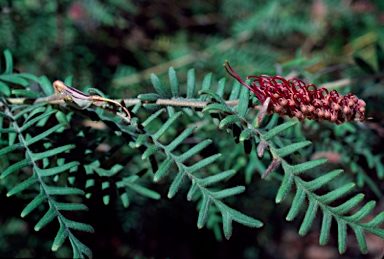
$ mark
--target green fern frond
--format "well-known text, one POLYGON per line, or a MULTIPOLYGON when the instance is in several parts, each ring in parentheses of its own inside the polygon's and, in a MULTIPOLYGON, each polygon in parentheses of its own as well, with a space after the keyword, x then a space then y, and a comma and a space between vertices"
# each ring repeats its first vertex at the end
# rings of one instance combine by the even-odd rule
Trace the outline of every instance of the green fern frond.
MULTIPOLYGON (((244 96, 237 107, 228 107, 219 95, 212 91, 208 90, 200 91, 200 93, 211 97, 215 102, 203 109, 203 112, 216 112, 222 114, 223 116, 218 124, 219 128, 226 128, 230 125, 235 124, 240 126, 242 130, 238 137, 243 141, 253 139, 255 142, 264 141, 268 144, 259 152, 264 154, 264 148, 268 148, 274 158, 282 161, 282 166, 284 170, 284 175, 282 183, 276 195, 276 202, 281 203, 295 184, 297 190, 291 208, 287 216, 287 220, 293 220, 298 214, 304 203, 306 197, 309 202, 304 219, 299 230, 299 234, 305 235, 309 230, 319 209, 323 212, 323 220, 320 237, 320 243, 323 245, 328 238, 332 219, 333 216, 338 224, 339 232, 338 240, 339 242, 339 252, 342 253, 346 250, 346 231, 347 225, 353 229, 356 235, 360 249, 364 254, 367 250, 363 230, 370 232, 373 230, 364 226, 365 223, 357 222, 352 223, 346 220, 348 216, 346 214, 359 204, 363 199, 363 195, 359 194, 336 207, 331 207, 329 204, 333 201, 347 194, 354 187, 353 183, 345 185, 320 197, 313 192, 327 184, 343 172, 340 170, 335 170, 313 180, 308 182, 303 181, 299 176, 302 174, 325 163, 327 159, 321 159, 310 161, 295 165, 290 165, 282 158, 297 152, 312 143, 308 141, 294 142, 293 143, 283 142, 279 135, 293 128, 297 123, 296 121, 289 121, 276 126, 277 118, 271 120, 265 127, 255 129, 256 123, 250 124, 245 117, 248 109, 248 101, 249 95, 244 92, 244 96)), ((204 211, 199 213, 199 226, 201 226, 206 222, 207 216, 207 212, 212 204, 211 200, 203 195, 203 207, 204 211)), ((224 234, 228 236, 230 232, 231 224, 227 217, 223 214, 224 234)), ((198 184, 193 184, 188 194, 189 201, 197 190, 198 184)), ((373 165, 372 155, 369 154, 368 164, 373 165)), ((380 233, 381 230, 376 228, 374 233, 380 233)), ((233 193, 237 193, 240 189, 235 188, 233 193)), ((368 203, 370 207, 373 203, 368 203)))
MULTIPOLYGON (((196 173, 207 168, 211 164, 218 160, 221 155, 217 154, 206 157, 195 163, 187 166, 184 163, 207 147, 211 142, 211 140, 204 140, 190 148, 185 152, 176 155, 174 153, 187 137, 189 137, 196 128, 192 127, 187 128, 171 141, 167 144, 162 144, 159 140, 161 136, 167 132, 181 114, 180 112, 171 116, 158 130, 153 133, 146 132, 146 136, 138 137, 136 142, 135 147, 141 146, 145 143, 147 148, 143 153, 142 158, 147 160, 150 155, 164 154, 165 158, 161 163, 154 175, 154 181, 156 182, 160 180, 170 172, 174 164, 178 169, 177 173, 170 186, 168 196, 170 198, 174 197, 182 185, 184 178, 190 178, 192 182, 191 188, 187 196, 189 201, 195 192, 200 190, 202 197, 202 205, 200 206, 197 226, 201 229, 207 222, 212 204, 214 204, 221 213, 223 218, 223 226, 225 235, 228 239, 232 230, 232 224, 229 222, 235 221, 248 226, 257 227, 261 227, 262 223, 239 212, 230 208, 219 200, 233 196, 242 192, 245 190, 244 186, 239 186, 218 191, 210 191, 207 187, 213 184, 217 183, 234 175, 235 171, 233 170, 222 172, 206 178, 199 178, 196 173)), ((221 97, 212 91, 206 89, 201 92, 213 97, 220 102, 221 97)), ((155 118, 151 117, 150 121, 145 121, 144 128, 148 128, 155 118)), ((206 83, 210 80, 208 75, 205 80, 206 83)))
MULTIPOLYGON (((29 188, 39 187, 39 191, 21 213, 24 218, 38 207, 48 203, 48 209, 35 226, 36 231, 47 225, 57 217, 60 226, 51 248, 54 252, 69 238, 74 256, 92 256, 90 250, 74 236, 72 230, 94 231, 88 224, 71 221, 63 216, 62 211, 83 211, 87 209, 85 205, 76 203, 64 203, 56 201, 57 195, 85 195, 89 199, 93 189, 100 183, 104 205, 110 203, 110 191, 116 188, 124 207, 128 207, 133 197, 132 192, 153 199, 160 199, 160 194, 146 186, 144 181, 151 177, 154 182, 170 180, 167 198, 173 198, 181 189, 187 178, 190 182, 187 200, 197 201, 197 228, 213 228, 217 237, 221 236, 218 231, 221 221, 224 235, 227 239, 232 235, 234 221, 249 227, 261 227, 263 223, 232 208, 223 201, 246 191, 244 186, 224 186, 225 181, 235 176, 237 171, 245 171, 245 182, 250 183, 255 170, 264 177, 271 174, 272 180, 280 180, 281 184, 277 191, 275 202, 280 203, 288 197, 290 192, 294 192, 294 199, 285 220, 291 221, 296 219, 303 208, 307 208, 298 231, 301 236, 309 232, 319 212, 323 214, 319 244, 325 244, 329 238, 332 221, 337 222, 339 253, 345 252, 348 226, 354 231, 361 251, 367 252, 364 230, 384 238, 384 231, 378 227, 384 220, 384 212, 369 222, 362 223, 375 206, 375 202, 369 202, 360 209, 353 211, 363 200, 364 195, 358 194, 336 206, 332 203, 347 195, 354 187, 355 183, 348 183, 319 196, 316 191, 329 185, 343 170, 335 170, 309 180, 303 180, 303 175, 324 165, 327 159, 290 163, 290 158, 299 157, 311 143, 295 133, 301 129, 299 121, 279 119, 276 115, 264 117, 254 109, 260 102, 249 94, 249 90, 236 81, 228 94, 225 79, 218 80, 217 89, 212 88, 213 73, 206 74, 201 85, 196 84, 194 69, 187 71, 186 94, 185 98, 176 72, 172 67, 168 70, 169 86, 152 73, 151 80, 156 93, 139 94, 132 111, 140 116, 132 119, 129 125, 116 116, 110 116, 101 108, 91 108, 81 113, 95 120, 101 120, 111 129, 118 145, 113 144, 111 153, 119 149, 123 161, 132 161, 129 173, 125 169, 126 164, 120 160, 113 160, 109 150, 97 158, 84 158, 81 163, 67 159, 77 147, 71 144, 57 144, 48 140, 63 132, 64 128, 70 126, 71 115, 66 115, 46 103, 14 105, 5 105, 1 123, 0 134, 7 137, 6 146, 0 149, 0 155, 15 153, 22 157, 3 171, 0 178, 14 176, 16 172, 25 167, 31 167, 34 174, 9 190, 7 196, 16 195, 29 188), (181 120, 183 115, 197 115, 202 118, 209 128, 222 135, 231 134, 228 139, 219 143, 217 135, 208 140, 199 136, 200 126, 192 125, 181 120), (79 167, 85 171, 85 191, 75 187, 52 185, 64 172, 69 171, 68 182, 74 184, 79 167), (209 145, 215 145, 220 149, 234 140, 237 145, 224 161, 221 153, 204 153, 209 145), (254 149, 257 156, 234 159, 244 152, 248 154, 254 149), (41 143, 44 148, 33 148, 37 143, 41 143), (199 103, 195 106, 187 107, 191 103, 199 103), (280 166, 284 174, 279 174, 280 166), (142 115, 150 112, 146 118, 142 115)), ((36 78, 20 75, 13 78, 13 74, 7 74, 0 80, 16 83, 25 88, 29 80, 38 80, 46 96, 54 93, 47 77, 36 78)), ((381 156, 375 156, 369 151, 362 149, 360 154, 367 159, 368 168, 375 168, 375 162, 381 161, 381 156)), ((95 136, 95 141, 81 151, 86 157, 105 139, 104 133, 95 136)), ((91 134, 85 129, 79 133, 80 140, 91 134)), ((11 94, 33 96, 22 91, 11 90, 11 94)), ((358 164, 351 161, 351 166, 358 169, 358 164)), ((368 185, 370 179, 362 178, 368 185)))
MULTIPOLYGON (((299 230, 299 234, 303 235, 307 234, 319 209, 320 209, 323 215, 319 242, 322 246, 328 241, 331 227, 332 218, 334 218, 338 226, 338 233, 339 252, 344 253, 346 249, 346 230, 348 225, 354 230, 360 249, 364 253, 368 252, 365 240, 364 231, 372 232, 372 226, 378 227, 384 220, 383 213, 376 216, 379 220, 371 225, 368 223, 363 223, 364 218, 368 216, 375 206, 375 202, 371 201, 367 203, 361 208, 351 215, 346 214, 359 204, 364 198, 364 194, 358 194, 335 207, 328 204, 344 196, 356 185, 352 183, 343 185, 343 186, 320 196, 312 192, 328 183, 342 173, 342 170, 335 170, 311 181, 304 181, 295 173, 288 171, 285 172, 285 176, 278 193, 276 197, 276 202, 281 202, 291 188, 292 184, 296 186, 296 193, 290 209, 286 218, 289 221, 294 220, 303 206, 306 197, 309 202, 304 219, 299 230)), ((384 230, 375 228, 375 233, 380 236, 384 236, 384 230), (382 230, 383 234, 380 233, 382 230)))
POLYGON ((50 107, 46 108, 41 104, 35 105, 19 107, 15 109, 11 106, 5 106, 6 119, 9 119, 9 128, 2 130, 3 134, 8 136, 12 144, 0 150, 1 155, 7 154, 11 152, 18 153, 24 153, 25 159, 15 163, 4 170, 1 175, 1 180, 9 176, 24 167, 31 167, 33 173, 29 178, 18 184, 8 191, 7 196, 11 196, 37 185, 40 186, 40 191, 24 209, 21 213, 21 217, 25 217, 44 202, 48 203, 49 208, 45 214, 36 224, 34 229, 37 231, 48 224, 54 219, 57 218, 60 224, 59 234, 60 238, 56 238, 52 247, 53 250, 57 250, 63 243, 66 237, 69 237, 74 253, 77 247, 81 247, 79 256, 85 254, 90 257, 92 256, 88 248, 75 238, 71 230, 74 229, 93 232, 92 227, 86 224, 70 221, 61 214, 61 210, 69 210, 78 211, 87 209, 84 205, 78 204, 60 203, 54 200, 55 195, 82 195, 83 191, 73 188, 53 186, 47 185, 46 178, 55 175, 59 174, 78 165, 77 161, 48 168, 43 168, 39 167, 38 162, 67 152, 75 146, 73 145, 66 145, 41 151, 30 148, 35 142, 45 141, 46 138, 59 131, 63 126, 59 124, 47 128, 45 124, 57 111, 50 107), (36 127, 41 127, 44 129, 39 133, 34 133, 31 129, 36 127), (63 236, 63 228, 66 233, 63 236))
MULTIPOLYGON (((278 136, 298 123, 295 121, 289 121, 273 127, 270 122, 265 128, 255 129, 247 121, 244 117, 247 113, 248 105, 248 93, 244 95, 243 102, 239 102, 239 106, 235 108, 227 107, 221 96, 209 89, 199 91, 199 93, 208 96, 216 102, 206 107, 202 112, 218 112, 224 115, 219 124, 219 128, 223 128, 233 124, 237 124, 243 128, 244 133, 240 134, 242 140, 253 138, 257 141, 266 141, 271 154, 282 161, 282 166, 285 172, 282 184, 276 196, 276 202, 280 203, 295 184, 298 190, 289 213, 286 220, 292 220, 296 217, 306 197, 309 202, 308 208, 298 234, 305 235, 309 230, 319 209, 324 210, 324 217, 321 235, 322 242, 328 236, 327 231, 330 227, 331 218, 334 217, 339 224, 339 252, 345 251, 346 226, 347 224, 343 219, 344 215, 354 207, 361 201, 362 196, 358 195, 348 201, 337 207, 330 207, 328 204, 344 195, 352 189, 354 184, 347 184, 340 188, 322 196, 318 196, 312 192, 328 183, 342 172, 341 170, 336 170, 327 174, 320 178, 307 183, 300 179, 299 175, 308 171, 325 163, 327 159, 320 159, 299 164, 293 166, 288 164, 282 157, 289 155, 309 145, 310 141, 305 141, 288 144, 284 144, 278 136), (304 186, 302 189, 297 186, 299 182, 304 186), (274 147, 279 145, 281 148, 274 147), (241 106, 240 103, 245 105, 241 106)), ((243 190, 242 187, 236 187, 212 193, 210 197, 203 190, 202 203, 200 210, 198 220, 198 227, 204 226, 207 221, 210 208, 214 203, 220 210, 221 206, 217 203, 220 198, 237 194, 243 190)), ((182 171, 183 166, 179 166, 177 159, 187 154, 187 158, 194 154, 194 148, 199 152, 202 149, 197 144, 185 154, 175 157, 168 155, 155 174, 155 179, 158 180, 170 170, 172 164, 176 164, 179 168, 175 183, 171 183, 172 189, 170 196, 174 196, 178 187, 184 177, 182 171)), ((194 165, 187 167, 188 174, 194 181, 188 194, 189 201, 199 188, 198 179, 190 174, 203 168, 217 159, 216 155, 206 158, 194 165)), ((225 236, 229 237, 232 227, 230 218, 227 213, 222 213, 224 232, 225 236)), ((357 235, 359 245, 363 252, 366 250, 363 240, 360 234, 361 226, 357 227, 353 226, 357 235)), ((206 144, 201 144, 203 148, 206 144)))

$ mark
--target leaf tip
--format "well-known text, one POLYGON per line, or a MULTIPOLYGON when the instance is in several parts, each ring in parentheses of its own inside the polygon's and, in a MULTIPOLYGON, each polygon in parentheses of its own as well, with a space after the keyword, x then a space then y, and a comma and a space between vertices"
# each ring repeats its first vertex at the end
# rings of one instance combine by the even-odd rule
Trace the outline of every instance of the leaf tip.
POLYGON ((232 235, 232 231, 229 233, 225 234, 225 237, 228 241, 232 235))
MULTIPOLYGON (((288 215, 285 219, 287 220, 285 221, 292 221, 294 219, 292 217, 288 217, 288 215)), ((277 203, 277 202, 276 201, 276 203, 277 203)))
POLYGON ((304 236, 308 233, 305 231, 299 230, 298 234, 301 236, 304 236))

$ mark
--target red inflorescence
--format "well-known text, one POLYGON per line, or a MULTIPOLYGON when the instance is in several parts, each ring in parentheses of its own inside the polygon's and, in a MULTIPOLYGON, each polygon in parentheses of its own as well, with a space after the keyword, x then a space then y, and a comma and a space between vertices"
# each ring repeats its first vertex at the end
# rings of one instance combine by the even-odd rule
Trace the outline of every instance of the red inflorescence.
POLYGON ((253 92, 263 105, 266 99, 270 96, 270 102, 267 111, 269 114, 276 113, 281 116, 297 117, 301 121, 306 119, 322 121, 327 120, 336 124, 340 124, 346 121, 352 121, 356 120, 361 122, 365 120, 365 109, 366 103, 351 93, 344 96, 340 95, 336 90, 329 91, 325 88, 318 89, 315 85, 311 84, 307 85, 301 80, 295 78, 287 79, 280 76, 270 76, 266 75, 254 76, 248 76, 245 80, 253 80, 250 85, 243 81, 226 60, 225 68, 228 73, 243 85, 253 92))

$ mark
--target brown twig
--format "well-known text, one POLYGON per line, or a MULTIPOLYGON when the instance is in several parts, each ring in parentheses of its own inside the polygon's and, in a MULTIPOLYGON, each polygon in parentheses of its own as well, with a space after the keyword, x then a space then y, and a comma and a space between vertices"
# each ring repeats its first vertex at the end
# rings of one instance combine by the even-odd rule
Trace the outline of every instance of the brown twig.
MULTIPOLYGON (((131 99, 124 99, 125 105, 134 105, 140 102, 147 103, 151 103, 160 105, 165 106, 188 107, 195 108, 203 108, 207 106, 210 102, 202 101, 196 101, 180 99, 158 99, 152 103, 152 101, 146 102, 141 100, 137 98, 131 99)), ((66 105, 65 104, 64 96, 56 94, 51 96, 42 98, 36 99, 34 103, 47 102, 51 104, 66 105)), ((26 102, 27 98, 8 98, 7 101, 12 104, 21 104, 26 102)), ((238 100, 231 100, 224 103, 229 106, 234 106, 238 104, 238 100)), ((0 102, 0 107, 4 105, 0 102)), ((112 100, 117 102, 120 100, 112 100)))

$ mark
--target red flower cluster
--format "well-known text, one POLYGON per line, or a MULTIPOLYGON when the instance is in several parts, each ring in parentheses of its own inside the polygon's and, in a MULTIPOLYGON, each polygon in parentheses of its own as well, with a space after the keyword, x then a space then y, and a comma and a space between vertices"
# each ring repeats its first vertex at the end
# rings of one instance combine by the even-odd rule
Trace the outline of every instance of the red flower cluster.
POLYGON ((295 78, 287 79, 280 76, 270 76, 266 75, 254 76, 248 76, 246 80, 253 79, 250 85, 243 81, 226 60, 225 68, 228 73, 243 85, 253 92, 263 105, 266 99, 270 96, 270 101, 267 110, 268 114, 276 113, 281 116, 286 115, 290 117, 296 117, 301 121, 306 119, 322 121, 327 120, 336 124, 340 124, 346 121, 352 121, 356 120, 361 122, 365 120, 365 109, 366 103, 351 93, 344 96, 340 95, 336 90, 329 91, 325 88, 318 89, 315 85, 311 84, 307 85, 301 80, 295 78))

